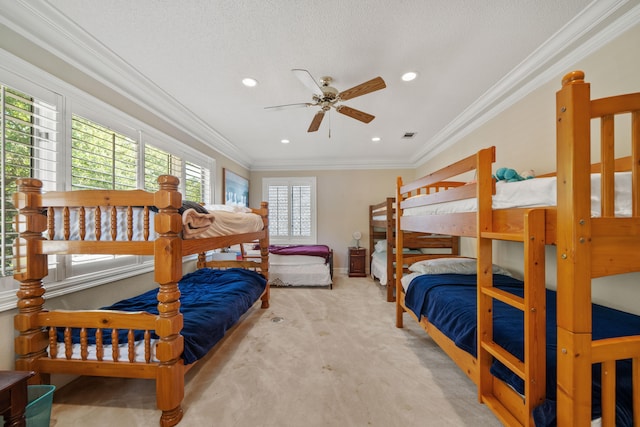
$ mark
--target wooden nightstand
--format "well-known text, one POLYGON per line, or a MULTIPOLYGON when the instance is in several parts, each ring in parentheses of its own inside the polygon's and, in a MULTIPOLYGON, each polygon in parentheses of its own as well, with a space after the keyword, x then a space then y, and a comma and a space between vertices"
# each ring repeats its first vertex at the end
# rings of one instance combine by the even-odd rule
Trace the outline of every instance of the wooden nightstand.
POLYGON ((364 248, 349 247, 349 266, 348 277, 366 277, 366 249, 364 248))
POLYGON ((4 424, 14 426, 25 426, 25 409, 28 403, 27 383, 28 379, 34 375, 34 372, 18 371, 0 371, 0 412, 4 417, 4 424))

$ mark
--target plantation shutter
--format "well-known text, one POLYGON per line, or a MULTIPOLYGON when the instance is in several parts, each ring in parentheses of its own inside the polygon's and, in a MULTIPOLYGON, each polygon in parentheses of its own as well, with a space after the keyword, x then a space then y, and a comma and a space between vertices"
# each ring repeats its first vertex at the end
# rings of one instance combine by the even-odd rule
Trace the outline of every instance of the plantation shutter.
POLYGON ((291 188, 291 235, 298 237, 307 237, 311 236, 311 187, 308 185, 293 185, 291 188))
POLYGON ((137 188, 137 159, 138 145, 137 141, 116 132, 106 127, 81 117, 74 115, 72 119, 72 149, 71 153, 72 163, 72 177, 71 182, 73 190, 82 189, 112 189, 121 190, 137 188))
POLYGON ((13 223, 17 211, 11 198, 16 191, 16 178, 39 178, 43 183, 43 190, 56 190, 56 171, 58 131, 61 127, 58 109, 54 103, 45 101, 5 86, 0 86, 0 135, 2 142, 2 176, 1 180, 2 192, 1 230, 2 252, 1 276, 5 277, 13 275, 12 262, 12 245, 17 235, 13 223))
POLYGON ((268 190, 269 223, 270 236, 289 236, 289 210, 288 187, 287 185, 269 185, 268 190))
POLYGON ((315 178, 263 178, 263 191, 269 204, 269 225, 270 235, 274 243, 295 244, 312 244, 316 243, 315 218, 315 178))
POLYGON ((172 175, 180 177, 181 175, 182 162, 180 158, 165 151, 147 144, 146 143, 144 154, 144 170, 145 180, 144 189, 148 191, 156 191, 160 188, 157 182, 157 177, 161 175, 172 175))

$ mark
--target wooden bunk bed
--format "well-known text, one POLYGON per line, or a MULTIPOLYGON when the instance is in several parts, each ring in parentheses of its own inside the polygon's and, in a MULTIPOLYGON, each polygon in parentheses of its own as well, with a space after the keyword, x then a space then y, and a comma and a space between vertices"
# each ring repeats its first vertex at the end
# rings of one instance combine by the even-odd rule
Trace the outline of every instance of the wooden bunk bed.
MULTIPOLYGON (((269 306, 268 267, 268 208, 266 203, 249 215, 255 231, 211 237, 184 239, 188 234, 183 228, 184 215, 179 214, 182 204, 178 178, 166 175, 158 178, 159 190, 154 193, 138 190, 129 191, 95 190, 41 193, 42 183, 35 179, 19 179, 14 202, 19 211, 15 227, 19 232, 14 251, 15 277, 20 283, 15 324, 18 335, 15 341, 16 369, 36 372, 35 381, 48 382, 51 373, 156 379, 157 407, 162 410, 160 426, 173 426, 180 422, 183 413, 181 405, 184 394, 184 375, 198 357, 186 352, 191 342, 186 332, 188 325, 213 336, 210 323, 205 328, 197 323, 202 317, 219 318, 218 314, 200 314, 200 318, 189 315, 192 306, 184 305, 188 297, 187 291, 182 293, 184 280, 192 275, 202 278, 194 287, 201 289, 209 285, 199 274, 213 266, 227 271, 213 271, 219 277, 226 273, 258 276, 251 278, 253 289, 228 291, 218 282, 202 294, 218 294, 223 300, 217 306, 233 305, 234 311, 226 321, 231 324, 259 299, 263 309, 269 306), (151 291, 153 313, 140 311, 77 310, 46 310, 43 279, 48 273, 47 257, 53 254, 102 254, 145 255, 154 257, 154 279, 159 288, 151 291), (260 262, 207 261, 206 251, 250 241, 259 241, 262 257, 260 262), (183 277, 183 256, 197 255, 199 269, 183 277), (260 275, 240 269, 262 271, 260 275), (232 297, 237 291, 243 297, 232 297)), ((200 343, 199 351, 207 351, 215 342, 200 343)), ((226 282, 239 286, 242 280, 226 276, 226 282)), ((200 304, 209 309, 214 303, 200 304)), ((227 326, 220 326, 223 336, 227 326)))
MULTIPOLYGON (((386 286, 387 292, 387 302, 395 302, 395 259, 394 254, 396 246, 395 231, 395 197, 388 197, 382 202, 369 206, 369 236, 370 272, 373 279, 378 279, 381 285, 386 286)), ((459 240, 458 236, 435 235, 428 233, 408 232, 403 235, 404 259, 415 261, 432 257, 432 254, 440 254, 457 255, 459 251, 459 240), (425 254, 422 249, 427 249, 429 253, 425 254)), ((428 191, 436 191, 464 184, 451 182, 445 187, 440 183, 428 191)))
POLYGON ((553 185, 557 190, 557 203, 533 207, 495 207, 498 194, 491 172, 495 148, 486 149, 408 184, 398 179, 397 246, 402 246, 404 231, 448 234, 476 238, 476 275, 473 279, 474 344, 470 351, 461 350, 456 340, 437 326, 433 310, 430 318, 422 311, 414 312, 408 305, 415 279, 405 292, 402 280, 403 253, 396 253, 397 327, 403 327, 403 312, 408 312, 477 385, 479 400, 489 406, 503 424, 511 426, 547 424, 586 426, 595 417, 601 417, 602 426, 640 425, 640 317, 599 306, 591 302, 591 282, 593 278, 640 271, 640 178, 640 93, 590 100, 590 85, 584 82, 584 73, 577 71, 566 75, 557 96, 557 174, 553 185), (497 240, 522 242, 524 250, 524 278, 519 295, 503 289, 495 279, 492 257, 493 243, 497 240), (508 342, 500 341, 498 309, 503 306, 516 311, 521 325, 521 354, 513 355, 508 342), (631 117, 631 157, 616 160, 614 154, 614 117, 629 113, 631 117), (557 246, 557 293, 545 289, 544 247, 550 244, 557 246), (630 211, 623 216, 616 212, 616 175, 622 171, 630 171, 629 187, 630 211), (457 213, 411 215, 417 210, 438 204, 474 200, 474 207, 457 213), (437 182, 472 174, 474 179, 467 185, 427 196, 423 188, 437 182), (591 165, 591 119, 600 119, 600 163, 591 165), (592 215, 592 181, 595 175, 600 182, 600 204, 592 215), (603 331, 601 314, 614 318, 612 330, 603 331), (510 382, 495 372, 505 367, 518 381, 510 382))

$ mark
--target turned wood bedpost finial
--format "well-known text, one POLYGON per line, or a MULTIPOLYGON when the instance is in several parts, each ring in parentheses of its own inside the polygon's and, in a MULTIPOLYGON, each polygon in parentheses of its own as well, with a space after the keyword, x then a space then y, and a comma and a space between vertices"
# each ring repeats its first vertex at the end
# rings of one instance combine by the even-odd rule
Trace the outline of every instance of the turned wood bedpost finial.
POLYGON ((261 209, 263 210, 262 217, 263 223, 266 230, 263 238, 259 240, 261 257, 261 272, 267 281, 266 290, 262 298, 262 303, 261 308, 265 309, 269 307, 270 294, 269 275, 269 229, 268 202, 263 200, 261 203, 261 209))
POLYGON ((575 71, 570 72, 565 75, 562 80, 562 85, 563 87, 569 84, 580 83, 584 83, 584 79, 585 75, 583 71, 579 70, 575 70, 575 71))
POLYGON ((154 226, 157 236, 154 242, 154 257, 155 261, 154 278, 159 286, 157 296, 159 313, 155 329, 159 339, 156 348, 156 356, 160 363, 156 377, 157 406, 163 411, 160 422, 161 427, 168 427, 176 425, 182 417, 181 403, 184 396, 184 369, 181 357, 184 347, 184 337, 180 335, 183 325, 183 318, 180 312, 180 293, 178 282, 182 276, 182 240, 179 235, 182 230, 182 220, 178 210, 181 206, 182 196, 178 190, 179 178, 169 175, 160 175, 157 180, 160 189, 154 193, 154 204, 159 209, 154 219, 154 226))
POLYGON ((13 268, 15 280, 20 281, 20 287, 17 293, 17 303, 18 313, 14 319, 14 325, 19 334, 16 338, 14 347, 17 357, 15 364, 18 370, 35 370, 33 364, 37 358, 46 354, 47 341, 44 330, 36 325, 36 316, 43 311, 45 289, 42 284, 42 280, 48 273, 46 255, 37 254, 37 242, 44 239, 42 232, 46 231, 47 221, 46 217, 42 212, 42 182, 32 178, 25 178, 16 180, 17 190, 13 197, 14 206, 20 212, 14 219, 14 228, 19 234, 13 244, 13 268))

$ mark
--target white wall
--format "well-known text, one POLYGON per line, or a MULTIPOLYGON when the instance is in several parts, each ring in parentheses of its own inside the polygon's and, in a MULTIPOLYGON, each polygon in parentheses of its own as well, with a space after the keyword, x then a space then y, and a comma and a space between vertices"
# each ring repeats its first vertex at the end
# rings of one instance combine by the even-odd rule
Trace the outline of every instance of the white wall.
POLYGON ((352 235, 354 231, 362 232, 361 246, 368 248, 369 236, 368 210, 370 205, 380 203, 388 197, 395 196, 395 184, 398 176, 402 176, 403 180, 410 180, 414 178, 414 170, 399 169, 397 170, 352 170, 308 171, 252 172, 250 180, 250 206, 257 206, 262 199, 262 177, 305 176, 316 176, 318 216, 317 225, 318 229, 317 236, 318 244, 326 244, 334 250, 334 270, 345 271, 348 265, 347 247, 356 245, 352 235))
MULTIPOLYGON (((555 158, 555 92, 560 89, 563 74, 577 69, 585 71, 585 80, 591 83, 592 99, 629 92, 640 92, 640 23, 598 51, 570 67, 522 100, 465 137, 453 146, 417 169, 416 176, 421 176, 483 148, 495 145, 497 150, 495 168, 502 167, 514 168, 518 171, 533 169, 539 174, 554 171, 556 167, 555 158)), ((594 280, 593 293, 594 301, 620 309, 640 314, 640 308, 637 303, 640 299, 640 288, 636 285, 640 280, 640 274, 627 274, 594 280)), ((522 247, 518 244, 505 242, 497 245, 494 252, 494 258, 496 262, 522 273, 522 247)), ((556 274, 555 247, 548 247, 546 260, 547 270, 546 277, 550 287, 555 288, 556 274)), ((471 256, 475 253, 474 241, 465 240, 462 245, 462 252, 471 256)), ((621 156, 631 154, 627 151, 616 153, 621 156)))

